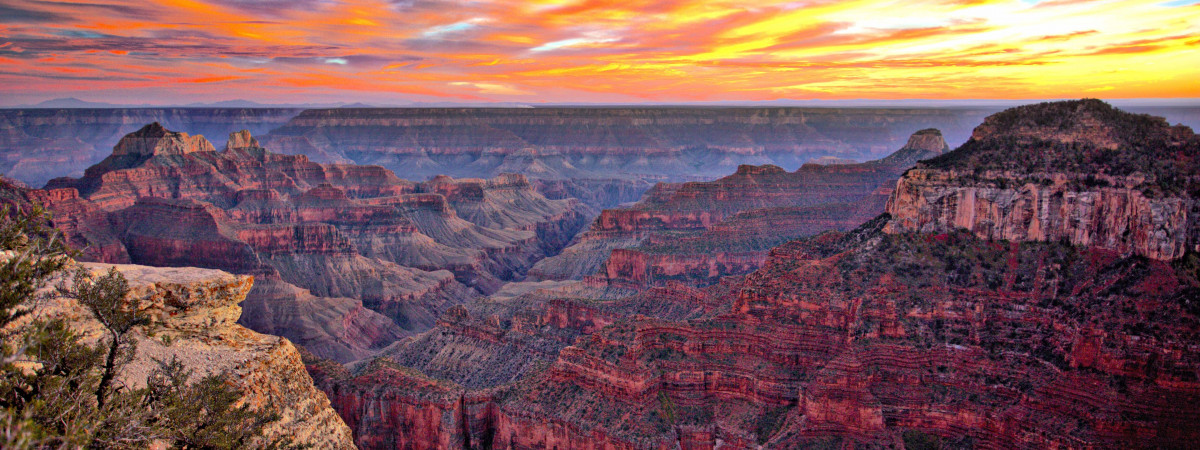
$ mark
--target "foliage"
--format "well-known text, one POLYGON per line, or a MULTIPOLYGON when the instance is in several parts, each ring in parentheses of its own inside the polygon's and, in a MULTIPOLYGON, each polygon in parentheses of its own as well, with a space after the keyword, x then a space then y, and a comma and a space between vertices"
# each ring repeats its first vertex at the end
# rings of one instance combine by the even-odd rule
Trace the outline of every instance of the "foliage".
POLYGON ((759 444, 765 444, 782 426, 786 420, 786 416, 790 406, 779 406, 764 410, 757 418, 755 424, 755 431, 757 438, 759 444))
POLYGON ((5 327, 31 311, 27 308, 20 308, 19 304, 34 298, 36 292, 44 287, 51 275, 63 269, 71 253, 60 234, 43 224, 49 220, 49 214, 39 206, 22 208, 18 205, 7 205, 0 209, 0 250, 10 251, 14 254, 0 265, 0 329, 5 327))
POLYGON ((664 391, 660 391, 658 395, 659 406, 662 413, 662 417, 664 417, 668 423, 672 425, 676 423, 675 408, 674 403, 670 397, 664 391))
POLYGON ((1095 175, 1127 176, 1139 173, 1148 178, 1140 188, 1150 198, 1182 194, 1194 196, 1200 193, 1196 175, 1200 170, 1200 139, 1185 136, 1181 130, 1171 128, 1165 120, 1149 115, 1126 113, 1094 98, 1075 101, 1044 103, 1013 108, 990 116, 983 126, 994 128, 994 132, 982 139, 971 139, 955 150, 922 162, 921 167, 973 171, 977 175, 987 171, 1006 171, 1026 174, 1047 173, 1071 173, 1088 175, 1080 181, 1081 187, 1102 187, 1108 183, 1095 175), (1088 139, 1067 138, 1059 139, 1056 135, 1070 135, 1088 131, 1102 143, 1116 143, 1115 149, 1088 139))
POLYGON ((946 447, 941 437, 923 432, 918 430, 905 430, 902 436, 906 449, 913 450, 940 450, 946 447))
MULTIPOLYGON (((256 437, 260 436, 264 427, 279 419, 279 414, 272 412, 263 413, 252 411, 247 404, 238 405, 242 393, 230 388, 226 377, 218 374, 211 374, 191 383, 192 372, 173 356, 169 362, 158 361, 159 367, 149 375, 145 392, 145 401, 159 413, 150 419, 151 424, 162 430, 165 439, 181 447, 196 448, 244 448, 256 437)), ((275 442, 270 446, 280 446, 283 442, 275 442)))

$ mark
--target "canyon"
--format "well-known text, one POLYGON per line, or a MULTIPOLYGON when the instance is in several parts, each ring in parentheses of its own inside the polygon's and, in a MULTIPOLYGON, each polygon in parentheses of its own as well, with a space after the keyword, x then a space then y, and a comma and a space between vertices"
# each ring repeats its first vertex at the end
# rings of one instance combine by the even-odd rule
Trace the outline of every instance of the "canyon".
POLYGON ((944 130, 952 143, 967 139, 971 127, 990 111, 985 109, 817 108, 707 108, 699 107, 591 108, 552 107, 542 108, 436 109, 337 109, 304 111, 265 137, 263 142, 286 153, 318 154, 331 160, 383 165, 413 179, 443 174, 454 176, 492 176, 500 172, 521 172, 537 178, 551 179, 625 176, 692 177, 715 177, 730 173, 740 164, 773 164, 793 170, 809 160, 823 156, 873 160, 900 146, 913 130, 935 127, 944 130))
MULTIPOLYGON (((973 119, 974 131, 931 129, 917 113, 873 121, 856 112, 840 118, 827 111, 618 109, 587 114, 573 110, 309 110, 261 139, 236 131, 219 152, 208 140, 150 124, 119 140, 110 155, 75 178, 52 179, 43 190, 5 184, 0 195, 48 205, 57 226, 90 261, 227 270, 122 268, 133 271, 202 271, 237 285, 245 297, 240 324, 296 342, 280 364, 293 370, 298 359, 359 448, 938 448, 1100 448, 1185 447, 1200 436, 1200 135, 1160 118, 1121 111, 1096 99, 1024 105, 973 119), (890 130, 909 127, 884 150, 859 144, 852 124, 890 130), (404 181, 388 167, 424 171, 426 181, 404 181), (827 142, 838 150, 823 153, 796 142, 827 142), (718 171, 727 175, 707 182, 685 178, 718 171), (657 182, 642 194, 625 181, 657 182), (557 126, 576 131, 578 140, 561 139, 557 126), (678 161, 706 161, 691 169, 672 169, 678 161), (763 127, 763 135, 739 134, 749 124, 763 127), (808 163, 799 154, 834 156, 808 163)), ((233 309, 213 313, 233 327, 233 309)))
MULTIPOLYGON (((930 217, 962 217, 944 209, 960 203, 923 200, 942 192, 910 191, 908 185, 921 186, 942 158, 963 157, 978 143, 969 142, 957 150, 914 163, 877 207, 890 210, 845 231, 831 231, 775 245, 748 275, 668 277, 652 283, 612 283, 597 276, 546 281, 450 309, 432 330, 395 343, 374 359, 344 367, 310 357, 309 370, 365 448, 431 447, 448 448, 697 448, 920 447, 924 445, 991 448, 1031 447, 1086 448, 1183 446, 1199 437, 1200 375, 1199 330, 1200 260, 1189 242, 1180 256, 1141 254, 1145 237, 1113 225, 1126 217, 1071 223, 1086 230, 1089 241, 981 233, 980 228, 930 220, 918 227, 904 211, 929 211, 930 217)), ((1118 121, 1150 121, 1151 129, 1179 138, 1163 142, 1185 165, 1165 168, 1159 178, 1186 177, 1172 195, 1194 202, 1195 172, 1179 170, 1199 155, 1195 133, 1089 101, 1031 106, 1020 115, 1049 114, 1068 118, 1042 139, 1073 140, 1085 147, 1105 141, 1082 129, 1094 124, 1119 127, 1118 121)), ((1036 147, 1016 145, 1003 148, 1013 181, 1033 176, 1036 147)), ((653 215, 610 214, 595 222, 620 231, 669 223, 653 215)), ((958 197, 977 181, 959 174, 940 178, 937 187, 958 197)), ((722 219, 693 214, 677 222, 703 235, 722 219)), ((1022 133, 1021 125, 986 123, 976 131, 1011 137, 1022 133)), ((791 174, 768 166, 739 168, 742 177, 791 174)), ((720 211, 722 202, 706 202, 705 210, 720 211)), ((1173 214, 1195 220, 1186 207, 1173 214)), ((1069 179, 1081 176, 1066 171, 1056 174, 1069 179)), ((642 202, 653 203, 654 190, 642 202)))
MULTIPOLYGON (((156 121, 168 128, 219 139, 245 128, 276 152, 308 155, 313 161, 383 165, 405 179, 422 180, 438 175, 488 179, 502 173, 523 173, 551 198, 575 197, 599 209, 634 201, 657 181, 685 181, 714 178, 733 172, 738 164, 773 164, 792 170, 809 161, 877 159, 901 145, 913 130, 939 128, 954 147, 968 139, 973 127, 1000 107, 826 108, 800 107, 539 107, 529 108, 348 108, 326 109, 192 107, 188 108, 34 109, 0 109, 0 174, 37 188, 60 176, 80 177, 86 168, 104 159, 123 136, 156 121)), ((1135 106, 1130 111, 1153 114, 1194 127, 1200 126, 1198 108, 1179 106, 1135 106)))

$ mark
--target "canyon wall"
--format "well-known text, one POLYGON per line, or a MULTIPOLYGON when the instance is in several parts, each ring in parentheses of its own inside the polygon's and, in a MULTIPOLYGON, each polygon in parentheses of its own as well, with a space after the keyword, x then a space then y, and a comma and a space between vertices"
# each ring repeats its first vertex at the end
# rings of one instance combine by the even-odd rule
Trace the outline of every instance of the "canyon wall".
POLYGON ((829 155, 865 160, 884 156, 888 150, 900 147, 913 130, 934 127, 942 129, 950 142, 959 143, 967 137, 971 126, 988 113, 988 109, 860 108, 586 108, 550 107, 543 108, 435 109, 338 109, 305 111, 265 137, 263 142, 291 152, 312 152, 314 148, 334 159, 383 165, 410 179, 442 174, 479 177, 510 170, 541 179, 626 177, 631 175, 714 176, 731 172, 739 164, 775 164, 793 170, 812 158, 829 155))
POLYGON ((1096 177, 1092 175, 1058 175, 1042 177, 1049 183, 1030 182, 1020 186, 973 180, 966 187, 962 180, 980 176, 986 179, 1020 180, 1027 175, 1018 173, 968 173, 914 168, 899 181, 886 210, 895 218, 894 230, 918 230, 928 232, 966 227, 984 238, 1020 241, 1032 240, 1047 241, 1065 240, 1077 245, 1107 248, 1126 254, 1135 254, 1163 260, 1177 259, 1188 252, 1200 251, 1200 204, 1192 197, 1174 196, 1158 198, 1146 195, 1138 186, 1143 180, 1124 177, 1096 177), (1080 187, 1090 180, 1102 180, 1107 187, 1080 187))

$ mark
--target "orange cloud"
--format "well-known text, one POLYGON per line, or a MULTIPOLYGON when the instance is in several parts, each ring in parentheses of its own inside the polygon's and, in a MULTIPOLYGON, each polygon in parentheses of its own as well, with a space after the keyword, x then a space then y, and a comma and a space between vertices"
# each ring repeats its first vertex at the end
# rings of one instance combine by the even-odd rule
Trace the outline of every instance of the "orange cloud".
POLYGON ((154 103, 173 103, 241 97, 262 101, 294 102, 309 99, 393 102, 450 98, 475 101, 610 101, 763 100, 781 98, 1059 98, 1100 92, 1107 97, 1175 97, 1200 95, 1199 7, 1135 0, 1054 0, 1032 3, 1019 0, 918 0, 903 3, 886 0, 665 0, 482 0, 477 2, 358 0, 93 0, 86 3, 30 2, 11 6, 0 28, 0 92, 5 98, 37 100, 83 91, 110 102, 134 95, 154 103))

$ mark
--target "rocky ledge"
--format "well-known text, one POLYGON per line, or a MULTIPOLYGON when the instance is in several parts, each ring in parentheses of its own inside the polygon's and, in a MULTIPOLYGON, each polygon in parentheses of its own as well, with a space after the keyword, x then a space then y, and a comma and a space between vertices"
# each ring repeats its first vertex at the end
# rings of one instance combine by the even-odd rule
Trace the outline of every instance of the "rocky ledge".
MULTIPOLYGON (((177 358, 197 375, 226 372, 246 395, 242 400, 256 409, 266 405, 280 406, 281 419, 268 429, 265 437, 290 436, 299 445, 322 449, 355 449, 350 430, 331 407, 328 398, 315 387, 302 362, 300 353, 287 339, 257 333, 237 324, 241 311, 240 304, 251 289, 254 277, 234 275, 218 270, 191 268, 161 268, 142 266, 83 263, 83 267, 94 273, 103 273, 114 267, 128 279, 131 298, 141 298, 143 310, 151 317, 151 323, 135 331, 137 353, 118 378, 127 385, 141 385, 158 360, 177 358)), ((54 298, 40 305, 33 316, 65 318, 88 339, 99 339, 103 329, 74 299, 54 298)))

